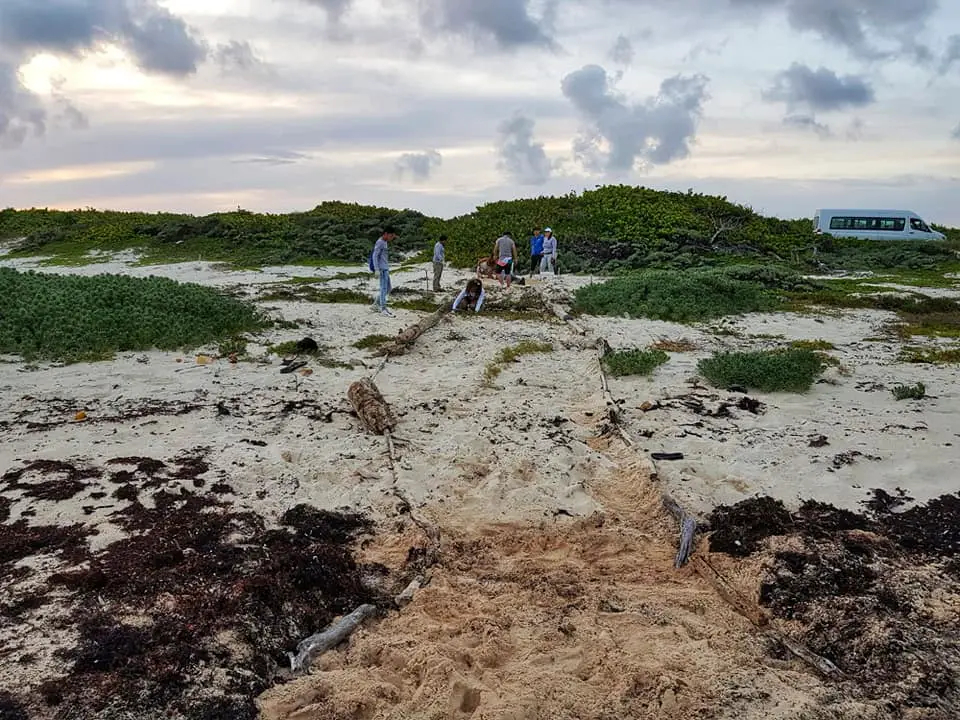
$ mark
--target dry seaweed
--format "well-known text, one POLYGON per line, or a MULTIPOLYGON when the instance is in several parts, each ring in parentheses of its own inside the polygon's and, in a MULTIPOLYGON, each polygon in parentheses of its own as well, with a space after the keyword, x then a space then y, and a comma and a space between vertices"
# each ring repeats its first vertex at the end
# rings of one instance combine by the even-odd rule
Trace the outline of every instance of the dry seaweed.
POLYGON ((102 473, 98 468, 80 467, 68 462, 55 460, 36 460, 22 468, 5 472, 2 478, 6 490, 20 490, 24 496, 55 501, 69 500, 88 487, 86 480, 99 477, 102 473), (28 473, 44 476, 57 476, 50 479, 31 481, 23 482, 24 476, 28 473))

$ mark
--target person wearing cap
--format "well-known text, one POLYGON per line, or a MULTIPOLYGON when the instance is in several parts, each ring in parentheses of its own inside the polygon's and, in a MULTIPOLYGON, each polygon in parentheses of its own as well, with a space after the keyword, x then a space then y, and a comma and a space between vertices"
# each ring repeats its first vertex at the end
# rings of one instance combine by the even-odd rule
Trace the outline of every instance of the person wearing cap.
POLYGON ((556 269, 557 255, 557 239, 552 233, 552 229, 548 227, 544 229, 543 248, 543 255, 540 264, 540 272, 545 273, 549 272, 555 275, 557 271, 556 269))
POLYGON ((530 242, 531 254, 531 274, 538 274, 543 253, 544 236, 539 227, 534 229, 530 242))
POLYGON ((516 245, 511 233, 508 231, 496 240, 493 252, 493 256, 496 260, 498 271, 498 278, 501 286, 503 286, 505 281, 507 289, 510 288, 512 281, 514 261, 517 256, 517 252, 516 245))

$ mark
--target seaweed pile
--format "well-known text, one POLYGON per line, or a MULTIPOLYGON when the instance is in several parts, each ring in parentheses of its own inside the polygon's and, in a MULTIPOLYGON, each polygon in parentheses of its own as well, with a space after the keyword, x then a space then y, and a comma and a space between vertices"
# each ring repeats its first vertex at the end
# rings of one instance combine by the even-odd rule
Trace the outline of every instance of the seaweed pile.
POLYGON ((913 500, 900 489, 894 494, 874 489, 862 512, 853 512, 815 501, 806 501, 792 514, 781 502, 768 497, 752 498, 732 506, 720 506, 710 515, 710 550, 742 558, 766 549, 768 538, 775 538, 770 566, 759 588, 759 601, 778 618, 788 621, 783 627, 796 640, 836 664, 848 679, 847 692, 919 718, 952 718, 960 716, 960 497, 950 494, 904 509, 913 500))
MULTIPOLYGON (((67 612, 47 614, 47 633, 62 638, 55 658, 64 671, 39 685, 0 697, 0 716, 68 719, 146 717, 255 719, 254 698, 274 682, 285 652, 359 604, 383 602, 381 584, 386 568, 359 565, 353 557, 357 538, 372 527, 361 515, 329 512, 299 504, 280 518, 280 527, 271 528, 254 512, 236 510, 212 493, 198 494, 181 485, 178 492, 165 488, 151 493, 149 506, 139 499, 165 467, 164 476, 190 480, 207 469, 201 462, 181 463, 177 471, 150 458, 122 458, 112 465, 132 465, 137 470, 117 470, 107 479, 132 490, 129 504, 113 513, 110 520, 128 534, 95 553, 88 547, 89 526, 29 526, 24 519, 0 524, 1 625, 32 626, 45 606, 55 602, 67 612), (63 569, 48 575, 29 567, 13 567, 14 562, 34 555, 59 556, 63 569)), ((18 662, 28 666, 38 660, 21 646, 18 662)), ((67 482, 72 478, 66 467, 55 468, 67 482)), ((22 475, 7 481, 20 484, 22 475)))

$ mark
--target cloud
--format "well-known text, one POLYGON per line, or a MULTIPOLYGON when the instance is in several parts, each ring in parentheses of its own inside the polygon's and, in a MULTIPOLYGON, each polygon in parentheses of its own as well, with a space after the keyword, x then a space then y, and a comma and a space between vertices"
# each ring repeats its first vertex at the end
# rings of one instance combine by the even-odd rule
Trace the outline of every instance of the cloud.
POLYGON ((275 75, 274 68, 258 55, 249 42, 232 40, 230 42, 218 45, 213 54, 213 58, 223 74, 258 75, 275 75))
POLYGON ((549 0, 541 16, 536 18, 531 12, 531 0, 421 0, 420 19, 423 28, 428 31, 445 31, 471 38, 479 44, 492 43, 501 49, 511 50, 526 46, 555 46, 551 37, 558 0, 549 0))
POLYGON ((954 129, 951 134, 951 137, 955 140, 960 140, 960 123, 959 121, 957 125, 954 129))
POLYGON ((534 141, 534 121, 518 112, 512 117, 502 122, 498 127, 497 153, 498 159, 497 167, 512 180, 523 185, 542 185, 549 179, 555 166, 547 157, 543 143, 534 141))
POLYGON ((352 0, 304 0, 309 4, 322 8, 326 13, 330 24, 334 25, 338 25, 342 23, 344 17, 352 5, 352 0))
POLYGON ((955 34, 948 37, 947 47, 941 60, 939 68, 939 75, 945 75, 951 69, 954 64, 960 62, 960 34, 955 34))
MULTIPOLYGON (((23 86, 17 68, 40 52, 79 58, 108 44, 124 48, 138 67, 145 72, 180 77, 194 74, 208 55, 209 49, 203 38, 184 21, 154 0, 1 0, 0 5, 0 139, 6 147, 21 145, 30 134, 39 136, 46 132, 48 109, 40 98, 23 86)), ((85 117, 57 89, 52 101, 59 111, 55 118, 73 127, 85 126, 85 117)))
POLYGON ((634 60, 635 52, 631 42, 625 35, 621 34, 617 38, 609 53, 610 59, 615 63, 622 66, 630 66, 634 60))
POLYGON ((792 112, 798 108, 805 108, 812 112, 828 112, 867 106, 875 102, 875 93, 873 88, 863 77, 854 75, 839 76, 833 71, 823 67, 814 70, 807 66, 799 63, 794 63, 787 69, 778 73, 772 86, 762 93, 763 99, 768 102, 782 102, 786 104, 788 111, 792 112))
POLYGON ((841 46, 860 59, 877 59, 900 54, 912 55, 917 60, 923 56, 922 46, 911 39, 922 30, 938 8, 938 0, 913 0, 909 3, 902 0, 729 0, 732 6, 748 9, 785 8, 789 24, 798 31, 815 33, 825 40, 841 46), (871 40, 877 37, 898 39, 898 52, 878 48, 871 40))
POLYGON ((824 139, 832 137, 832 132, 828 126, 817 121, 813 115, 787 115, 782 122, 785 126, 799 129, 812 131, 824 139))
POLYGON ((419 153, 403 153, 396 161, 394 167, 395 176, 399 181, 409 176, 414 183, 427 181, 435 169, 442 165, 442 156, 437 150, 427 150, 419 153))
POLYGON ((637 103, 629 103, 614 91, 604 67, 588 65, 563 77, 561 90, 587 122, 587 126, 574 142, 574 155, 589 170, 620 174, 631 171, 638 162, 647 165, 662 165, 688 156, 707 95, 708 78, 702 75, 687 76, 677 75, 662 81, 658 95, 637 103))

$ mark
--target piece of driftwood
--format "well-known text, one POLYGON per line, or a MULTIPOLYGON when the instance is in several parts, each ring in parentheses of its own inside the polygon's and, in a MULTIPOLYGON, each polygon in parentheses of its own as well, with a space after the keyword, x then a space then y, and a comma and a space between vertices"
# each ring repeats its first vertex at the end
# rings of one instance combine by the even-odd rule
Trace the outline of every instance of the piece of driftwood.
POLYGON ((684 566, 689 559, 693 551, 694 540, 697 528, 697 523, 695 519, 689 515, 685 515, 681 521, 680 538, 680 544, 678 552, 675 559, 675 568, 678 569, 684 566))
POLYGON ((291 671, 296 672, 307 672, 311 664, 318 656, 335 647, 348 638, 365 620, 376 612, 376 606, 369 604, 365 604, 360 606, 348 615, 335 622, 322 632, 314 634, 303 640, 298 644, 296 653, 287 653, 291 663, 291 671))
POLYGON ((421 589, 424 582, 423 576, 418 576, 412 580, 404 590, 395 597, 394 602, 399 607, 403 607, 411 602, 416 592, 421 589))
POLYGON ((439 323, 451 310, 451 301, 445 298, 437 310, 414 324, 402 330, 392 341, 381 346, 374 354, 380 356, 397 356, 402 355, 410 349, 419 337, 439 323))
POLYGON ((779 632, 772 630, 767 635, 782 644, 793 654, 804 661, 823 675, 829 678, 842 678, 846 676, 836 665, 829 660, 813 652, 803 645, 792 640, 779 632))
POLYGON ((565 323, 578 335, 586 335, 586 330, 574 320, 569 310, 560 305, 553 302, 544 297, 544 303, 556 317, 565 323))
POLYGON ((732 607, 758 627, 765 628, 769 626, 770 622, 769 615, 761 608, 745 597, 724 578, 702 554, 691 558, 691 564, 700 576, 709 582, 723 599, 727 601, 732 607))
POLYGON ((347 396, 355 412, 366 430, 374 434, 381 435, 392 430, 396 425, 396 421, 388 404, 372 379, 366 377, 351 384, 348 389, 347 396))

